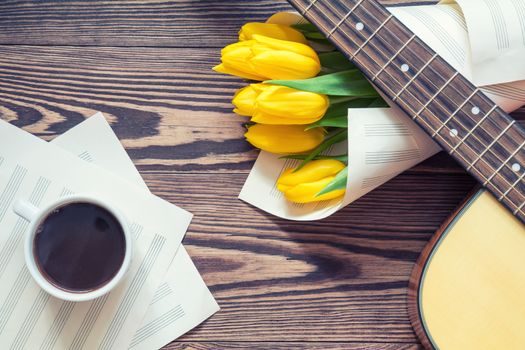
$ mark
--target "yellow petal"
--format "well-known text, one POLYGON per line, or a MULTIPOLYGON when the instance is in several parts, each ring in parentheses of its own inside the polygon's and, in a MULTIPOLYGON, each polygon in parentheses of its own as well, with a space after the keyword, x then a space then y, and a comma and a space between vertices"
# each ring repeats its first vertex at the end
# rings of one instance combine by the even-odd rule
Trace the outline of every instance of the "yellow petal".
POLYGON ((321 118, 308 119, 306 118, 294 118, 296 117, 288 118, 268 114, 258 111, 256 111, 250 121, 261 124, 282 125, 302 125, 311 124, 315 122, 321 118))
POLYGON ((284 192, 287 190, 288 190, 292 187, 290 186, 279 184, 277 184, 277 187, 279 191, 284 192))
POLYGON ((269 50, 258 54, 249 59, 254 71, 256 71, 258 75, 266 76, 270 79, 281 79, 285 80, 304 79, 315 77, 320 71, 320 64, 310 57, 300 55, 294 52, 286 51, 269 50))
POLYGON ((269 152, 281 154, 291 154, 307 152, 318 146, 324 140, 325 131, 321 128, 317 128, 305 131, 305 127, 300 125, 271 125, 257 124, 250 127, 245 134, 246 140, 256 147, 269 152))
POLYGON ((293 168, 285 170, 276 183, 290 186, 294 186, 303 183, 314 182, 327 177, 333 177, 345 168, 345 164, 339 161, 330 159, 326 160, 318 160, 310 161, 300 169, 294 172, 293 168))
POLYGON ((262 35, 268 37, 283 40, 291 41, 306 44, 307 41, 303 34, 289 26, 278 24, 262 23, 252 22, 244 25, 241 29, 239 33, 239 41, 251 40, 254 34, 262 35))
POLYGON ((300 43, 284 40, 275 39, 267 36, 254 34, 253 38, 257 43, 266 45, 273 50, 286 51, 293 52, 299 55, 311 58, 319 64, 319 59, 317 54, 312 48, 307 45, 300 43))
POLYGON ((230 67, 227 67, 222 63, 212 68, 215 71, 221 73, 233 75, 242 78, 252 80, 257 80, 262 81, 267 79, 268 78, 240 71, 230 67))
POLYGON ((311 92, 303 91, 287 87, 268 84, 263 84, 265 85, 259 88, 260 92, 256 99, 256 111, 269 115, 279 116, 284 118, 310 120, 310 123, 317 121, 325 114, 329 106, 329 98, 325 95, 311 92))
POLYGON ((241 48, 252 47, 257 42, 254 40, 250 40, 248 41, 238 42, 228 45, 221 50, 221 56, 227 55, 228 54, 241 48))
POLYGON ((328 185, 335 177, 326 177, 326 178, 313 182, 299 184, 291 188, 287 189, 283 192, 286 198, 292 202, 301 203, 307 203, 314 202, 342 197, 345 193, 345 189, 337 190, 324 194, 320 196, 316 196, 316 194, 328 185))
POLYGON ((256 84, 251 84, 239 90, 235 93, 232 103, 236 107, 234 111, 236 113, 245 116, 252 116, 255 111, 255 100, 258 94, 256 90, 252 86, 256 84))
MULTIPOLYGON (((253 57, 251 49, 249 46, 244 46, 240 45, 228 50, 221 56, 222 64, 228 69, 243 73, 244 76, 260 77, 264 77, 264 75, 259 74, 255 69, 250 59, 253 57)), ((229 46, 234 46, 234 44, 229 46)))

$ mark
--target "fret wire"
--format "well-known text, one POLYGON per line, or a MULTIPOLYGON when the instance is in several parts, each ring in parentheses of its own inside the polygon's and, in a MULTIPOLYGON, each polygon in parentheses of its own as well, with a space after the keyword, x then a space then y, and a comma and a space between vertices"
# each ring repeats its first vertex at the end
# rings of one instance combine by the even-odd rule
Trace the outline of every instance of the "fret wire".
POLYGON ((416 39, 416 35, 414 34, 395 54, 395 55, 390 58, 381 68, 371 79, 373 81, 377 78, 379 74, 381 74, 384 70, 399 54, 400 53, 412 42, 415 37, 416 39))
POLYGON ((383 28, 393 16, 391 13, 388 18, 384 21, 381 24, 366 40, 356 51, 354 54, 355 57, 370 41, 377 33, 381 28, 383 28))
MULTIPOLYGON (((468 136, 473 136, 482 146, 486 148, 482 154, 485 154, 488 150, 499 161, 504 165, 500 167, 500 170, 505 166, 509 167, 507 162, 503 162, 499 155, 490 149, 494 144, 493 142, 490 146, 486 146, 483 141, 479 139, 476 135, 471 133, 487 118, 487 116, 491 113, 498 107, 495 104, 488 113, 484 117, 484 118, 477 123, 472 130, 468 131, 468 129, 462 123, 458 121, 458 124, 462 126, 468 132, 467 136, 462 139, 454 148, 449 151, 449 155, 450 154, 454 153, 459 146, 466 140, 468 136)), ((463 102, 461 106, 454 111, 451 116, 449 116, 445 122, 441 122, 438 117, 438 119, 442 125, 430 136, 434 138, 458 112, 463 108, 465 104, 469 103, 471 99, 479 90, 477 87, 472 94, 463 102)), ((438 101, 433 101, 438 105, 444 109, 447 109, 438 101)), ((407 83, 403 89, 404 89, 415 79, 415 75, 408 84, 407 83)), ((510 184, 509 180, 508 180, 502 175, 506 183, 510 184)), ((421 72, 428 65, 429 61, 420 71, 421 72)), ((470 149, 476 153, 471 146, 467 145, 470 149)), ((472 164, 467 162, 469 165, 469 169, 472 168, 472 164)), ((431 62, 435 58, 437 54, 431 58, 431 62)), ((445 83, 445 87, 449 86, 449 82, 445 83)), ((480 128, 489 134, 491 133, 487 132, 483 127, 480 128)), ((525 194, 520 193, 521 196, 525 198, 525 194)), ((457 93, 458 91, 454 86, 453 88, 457 93)), ((432 70, 439 75, 435 70, 431 67, 432 70)), ((410 94, 418 100, 411 92, 410 94)), ((473 120, 470 116, 466 115, 472 120, 473 120)), ((435 99, 436 95, 431 98, 435 99)), ((427 107, 423 107, 422 110, 423 110, 427 107)), ((501 146, 505 149, 507 147, 501 146)), ((486 180, 484 184, 488 183, 486 180)), ((501 138, 502 134, 498 137, 501 138)), ((487 163, 488 165, 487 161, 483 160, 487 163)))
POLYGON ((444 128, 451 119, 467 104, 474 95, 476 95, 479 90, 479 88, 476 88, 472 94, 452 113, 445 121, 436 131, 436 133, 440 132, 442 128, 444 128))
POLYGON ((307 7, 303 10, 302 15, 303 16, 309 11, 312 6, 314 6, 314 4, 319 0, 312 0, 307 7))
MULTIPOLYGON (((443 141, 445 143, 451 148, 453 147, 447 140, 440 135, 436 133, 431 125, 418 115, 424 110, 425 110, 429 103, 448 85, 459 73, 457 71, 440 89, 424 106, 418 113, 417 112, 413 118, 414 119, 415 119, 419 117, 430 129, 430 130, 434 131, 433 135, 438 135, 443 141)), ((420 72, 433 61, 434 58, 438 56, 436 53, 432 58, 420 71, 420 72)), ((460 155, 467 164, 471 166, 468 167, 471 169, 472 165, 466 158, 461 155, 460 155)), ((338 13, 337 9, 335 9, 328 1, 327 4, 328 5, 337 13, 338 13)), ((385 84, 383 85, 388 88, 393 95, 394 91, 389 87, 385 84)), ((432 112, 431 112, 434 117, 435 118, 439 121, 441 122, 439 118, 432 112)), ((478 172, 483 178, 486 178, 479 170, 475 168, 478 172)), ((470 147, 469 145, 465 145, 468 147, 476 154, 477 152, 470 147)), ((354 58, 354 59, 358 57, 353 54, 350 55, 354 58)), ((393 16, 389 16, 389 18, 383 23, 385 23, 393 16)), ((331 20, 332 19, 326 16, 327 20, 331 20)), ((408 107, 414 112, 414 111, 411 107, 407 106, 408 107)), ((492 168, 492 166, 491 166, 487 163, 488 166, 492 168)), ((373 33, 377 33, 378 30, 377 30, 373 33)), ((324 26, 322 27, 326 30, 324 26)), ((339 40, 337 41, 341 44, 339 40)), ((365 46, 363 44, 361 47, 365 46)), ((391 74, 387 72, 387 74, 389 74, 390 75, 391 74)), ((356 54, 358 53, 356 50, 356 54)), ((410 94, 413 96, 411 92, 410 94)), ((413 97, 417 99, 415 96, 413 97)), ((369 40, 365 41, 368 42, 369 40)), ((336 39, 335 36, 334 39, 336 39)), ((383 27, 382 25, 381 28, 383 27)))
POLYGON ((520 177, 497 199, 500 201, 505 197, 506 197, 509 192, 521 181, 525 178, 525 170, 520 177))
MULTIPOLYGON (((472 130, 468 131, 467 135, 455 146, 451 148, 450 154, 454 153, 458 148, 472 133, 497 107, 495 104, 494 106, 476 125, 472 130)), ((435 137, 439 132, 458 111, 477 93, 479 89, 476 88, 475 90, 469 97, 447 120, 439 129, 434 132, 431 136, 435 137)), ((439 55, 435 54, 412 78, 403 88, 396 96, 403 92, 426 67, 439 55)), ((500 162, 502 161, 500 157, 489 148, 494 144, 494 143, 487 147, 477 136, 473 135, 478 142, 487 149, 481 154, 485 154, 489 150, 500 162)), ((439 94, 445 87, 447 87, 457 74, 453 75, 439 91, 433 96, 429 102, 433 101, 439 94)), ((418 116, 427 107, 429 103, 427 103, 418 114, 418 116)), ((473 164, 467 161, 469 167, 468 169, 472 168, 473 164)), ((477 153, 471 146, 467 145, 474 153, 477 153)), ((484 161, 490 168, 494 168, 485 160, 484 161)), ((444 108, 439 101, 434 101, 437 104, 444 108)), ((441 122, 441 120, 435 116, 435 115, 432 111, 431 113, 441 122)), ((502 176, 507 183, 510 184, 508 180, 502 176)), ((467 130, 469 129, 459 123, 461 125, 467 130)), ((507 165, 503 161, 503 166, 507 165)), ((417 99, 417 98, 410 93, 413 97, 417 99)), ((485 183, 486 184, 489 180, 486 180, 485 183)), ((447 143, 450 147, 451 145, 447 143)), ((463 156, 462 158, 466 160, 463 156)), ((525 198, 525 195, 522 196, 525 198)), ((501 170, 501 166, 499 170, 501 170)), ((491 179, 494 177, 493 175, 491 179)), ((388 90, 392 91, 391 89, 388 90)))
MULTIPOLYGON (((472 96, 476 94, 476 93, 480 90, 476 87, 474 91, 462 105, 463 106, 467 103, 469 103, 472 96)), ((488 151, 498 159, 498 161, 502 162, 502 160, 497 153, 491 150, 493 149, 488 149, 488 151)), ((486 148, 488 146, 485 146, 484 142, 479 139, 475 134, 472 134, 477 141, 484 147, 486 148)), ((450 121, 451 117, 448 117, 444 124, 438 129, 440 130, 450 121)), ((436 72, 434 68, 430 65, 430 69, 439 76, 439 72, 436 72)), ((494 126, 499 127, 493 120, 489 118, 489 119, 494 126)), ((459 121, 458 120, 458 124, 467 130, 469 130, 459 121)), ((492 112, 496 107, 497 109, 497 105, 494 105, 494 106, 488 114, 492 113, 492 112)), ((490 132, 486 131, 482 125, 481 129, 488 133, 490 136, 490 132)), ((455 91, 459 93, 455 86, 451 86, 455 91)), ((439 101, 435 101, 439 106, 443 107, 439 101)), ((464 114, 471 120, 474 121, 468 114, 464 114)), ((501 176, 504 178, 505 182, 510 183, 503 175, 501 176)), ((373 5, 377 8, 378 5, 376 3, 372 2, 373 5)), ((507 150, 506 146, 502 145, 503 149, 507 150)), ((456 114, 462 107, 461 108, 455 111, 454 114, 456 114)), ((387 41, 386 44, 392 48, 392 47, 387 41)), ((414 51, 413 50, 409 48, 410 52, 414 53, 414 51)), ((519 194, 523 197, 525 197, 525 195, 521 193, 519 194)), ((433 136, 438 133, 436 132, 430 136, 433 136)), ((508 168, 508 164, 504 162, 503 163, 504 165, 505 163, 508 168)), ((374 16, 369 13, 371 17, 375 17, 374 16)), ((487 148, 484 153, 482 154, 486 154, 487 148)), ((432 60, 435 58, 433 57, 430 59, 432 60)), ((410 94, 414 97, 415 97, 412 93, 410 94)), ((471 146, 468 147, 473 150, 471 146)), ((434 83, 433 85, 437 87, 434 83)), ((498 137, 501 138, 501 135, 498 137)), ((397 52, 396 55, 397 57, 397 52)), ((425 65, 426 66, 429 64, 425 65)), ((485 162, 488 164, 486 161, 485 162)))
POLYGON ((499 168, 485 181, 483 185, 485 186, 496 174, 498 174, 501 169, 521 150, 525 145, 525 141, 511 154, 499 168))
MULTIPOLYGON (((486 147, 484 143, 475 135, 473 135, 478 142, 484 147, 486 147)), ((449 122, 451 118, 449 117, 445 123, 438 129, 440 130, 444 127, 446 126, 447 125, 445 124, 449 122)), ((500 157, 491 150, 490 150, 493 155, 501 162, 502 161, 500 157)), ((468 103, 472 96, 476 93, 477 93, 478 89, 476 87, 476 90, 474 92, 466 101, 468 103)), ((329 2, 326 4, 328 5, 337 13, 339 13, 339 11, 332 6, 331 6, 329 2)), ((418 74, 423 71, 424 67, 425 69, 427 65, 428 67, 429 62, 427 62, 423 68, 419 70, 418 74)), ((440 131, 436 131, 430 136, 434 137, 440 131)), ((370 16, 376 18, 367 10, 365 9, 363 10, 368 12, 370 16)), ((460 125, 467 130, 468 130, 460 121, 459 123, 460 125)), ((431 69, 436 73, 439 75, 441 75, 435 71, 431 65, 430 68, 431 69)), ((440 101, 433 101, 435 102, 442 107, 444 107, 438 102, 440 101)), ((436 53, 431 59, 431 62, 437 55, 436 53)), ((394 57, 397 56, 402 49, 398 51, 394 57)), ((455 111, 454 114, 456 114, 462 107, 461 108, 455 111)), ((437 95, 436 94, 433 98, 432 96, 432 100, 434 100, 437 95)), ((448 86, 448 81, 445 85, 445 87, 448 86)), ((411 83, 415 78, 414 76, 412 80, 411 78, 411 83)), ((408 84, 402 89, 404 89, 410 84, 408 84)), ((438 118, 436 119, 438 119, 440 123, 442 123, 440 119, 438 118)), ((378 6, 376 4, 372 3, 374 6, 378 6)), ((458 91, 457 90, 454 86, 454 90, 458 91)), ((388 89, 392 92, 393 92, 390 88, 388 89)), ((413 53, 414 52, 410 49, 411 52, 413 53)), ((423 109, 424 109, 427 107, 425 106, 423 109)), ((468 147, 472 149, 470 146, 468 147)), ((411 95, 413 96, 412 92, 411 95)), ((484 130, 483 126, 482 129, 484 130)), ((382 71, 384 69, 383 67, 382 71)), ((464 102, 463 106, 465 104, 464 102)), ((427 105, 428 107, 428 102, 427 105)))
POLYGON ((485 151, 484 151, 479 155, 477 157, 474 161, 467 169, 468 170, 486 153, 499 139, 515 122, 515 120, 512 120, 512 122, 496 137, 486 149, 485 151))
POLYGON ((425 104, 417 113, 418 116, 422 111, 426 109, 431 102, 435 99, 450 82, 458 75, 459 75, 459 72, 456 71, 454 75, 446 81, 444 85, 440 88, 439 89, 425 104))
POLYGON ((327 37, 327 38, 331 38, 330 37, 339 27, 353 12, 364 0, 359 0, 349 11, 337 24, 333 29, 328 32, 327 37))
POLYGON ((522 209, 525 205, 525 200, 517 209, 513 211, 514 216, 516 214, 517 214, 518 211, 522 212, 522 209))
POLYGON ((431 64, 438 55, 436 53, 435 55, 431 57, 431 59, 427 62, 425 64, 403 87, 392 99, 392 101, 395 101, 403 91, 405 91, 407 87, 411 85, 412 83, 423 71, 425 69, 431 64))
POLYGON ((450 150, 449 154, 451 154, 455 152, 459 145, 463 143, 472 133, 472 132, 480 126, 489 116, 496 108, 496 104, 495 106, 493 106, 489 112, 485 113, 485 115, 475 124, 473 128, 468 131, 467 132, 467 133, 454 148, 450 150))
MULTIPOLYGON (((431 135, 434 139, 434 135, 439 136, 442 140, 448 147, 452 148, 452 146, 444 137, 439 134, 435 134, 435 131, 431 125, 420 116, 418 115, 429 105, 431 101, 435 99, 435 98, 459 73, 456 71, 455 73, 439 90, 425 105, 418 113, 416 113, 413 119, 420 118, 420 120, 428 126, 431 131, 434 131, 433 135, 431 135)), ((458 156, 462 158, 469 165, 468 169, 470 170, 473 165, 462 155, 458 153, 458 156)), ((473 169, 479 174, 481 178, 486 179, 486 176, 478 169, 474 167, 473 169)), ((338 14, 337 8, 336 10, 329 2, 325 3, 332 8, 338 14)), ((495 190, 500 193, 504 193, 500 189, 495 186, 494 187, 495 190)), ((437 120, 441 122, 440 120, 433 112, 429 111, 437 120)), ((393 90, 385 84, 383 84, 393 94, 394 94, 393 90)), ((468 147, 475 153, 477 153, 470 145, 464 144, 468 147)), ((348 54, 353 57, 351 59, 359 59, 351 53, 348 54)), ((319 23, 320 26, 326 31, 327 31, 325 26, 319 23)), ((340 40, 334 37, 341 46, 343 46, 340 40)), ((333 23, 335 23, 328 16, 324 16, 333 23)), ((493 167, 483 159, 484 162, 491 168, 493 167)), ((415 111, 411 107, 407 105, 408 108, 413 112, 415 111)), ((485 154, 490 149, 486 149, 482 154, 485 154)), ((506 182, 510 184, 508 180, 503 177, 506 182)), ((479 155, 475 162, 480 160, 479 155)), ((510 201, 515 207, 517 205, 511 201, 510 201)), ((509 126, 504 130, 506 131, 511 126, 509 126)), ((436 100, 435 102, 439 104, 436 100)), ((415 96, 413 97, 418 99, 415 96)), ((502 136, 500 135, 498 138, 502 136)), ((437 56, 437 54, 434 55, 437 56)), ((469 128, 464 128, 467 129, 469 128)))

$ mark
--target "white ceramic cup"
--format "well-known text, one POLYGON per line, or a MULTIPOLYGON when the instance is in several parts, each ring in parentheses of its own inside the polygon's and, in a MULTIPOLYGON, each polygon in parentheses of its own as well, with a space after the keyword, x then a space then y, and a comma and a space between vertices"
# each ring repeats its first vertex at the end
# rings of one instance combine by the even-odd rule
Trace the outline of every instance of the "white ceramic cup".
POLYGON ((25 200, 20 200, 16 201, 13 207, 13 211, 22 218, 30 222, 25 235, 24 248, 25 261, 28 269, 37 284, 48 293, 57 298, 64 300, 77 302, 91 300, 99 297, 107 293, 111 290, 122 280, 130 265, 132 253, 132 244, 129 225, 125 217, 115 207, 92 196, 86 195, 72 195, 63 197, 40 208, 38 208, 25 200), (99 288, 85 292, 69 291, 58 287, 49 282, 43 275, 38 267, 33 249, 36 232, 41 223, 47 218, 50 213, 59 208, 72 203, 88 203, 96 205, 109 211, 119 222, 124 232, 125 244, 125 253, 123 261, 118 271, 113 278, 99 288))

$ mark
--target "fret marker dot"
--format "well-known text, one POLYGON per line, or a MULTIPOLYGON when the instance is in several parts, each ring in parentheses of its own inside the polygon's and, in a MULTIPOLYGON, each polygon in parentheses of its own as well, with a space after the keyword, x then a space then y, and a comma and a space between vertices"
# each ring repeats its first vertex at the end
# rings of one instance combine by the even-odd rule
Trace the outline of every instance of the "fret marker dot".
POLYGON ((458 134, 458 130, 456 129, 451 129, 450 132, 450 136, 452 137, 456 137, 458 134))
POLYGON ((515 164, 512 164, 512 170, 516 172, 519 172, 521 170, 521 166, 517 163, 513 163, 515 164))
POLYGON ((475 106, 476 107, 473 107, 471 111, 473 113, 471 114, 477 115, 481 112, 480 111, 479 107, 475 106))
POLYGON ((355 27, 358 31, 360 31, 364 29, 364 24, 362 22, 358 22, 355 27))
POLYGON ((410 68, 408 64, 404 63, 406 64, 402 64, 401 67, 401 71, 404 72, 408 72, 410 68))

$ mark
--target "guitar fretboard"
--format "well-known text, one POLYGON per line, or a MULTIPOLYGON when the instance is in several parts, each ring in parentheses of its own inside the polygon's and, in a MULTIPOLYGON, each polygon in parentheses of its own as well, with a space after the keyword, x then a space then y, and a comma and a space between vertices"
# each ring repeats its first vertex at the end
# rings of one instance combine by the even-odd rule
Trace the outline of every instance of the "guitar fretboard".
POLYGON ((525 223, 525 131, 514 120, 460 74, 382 6, 374 0, 288 0, 303 16, 316 25, 379 89, 411 117, 473 176, 521 220, 525 223))

